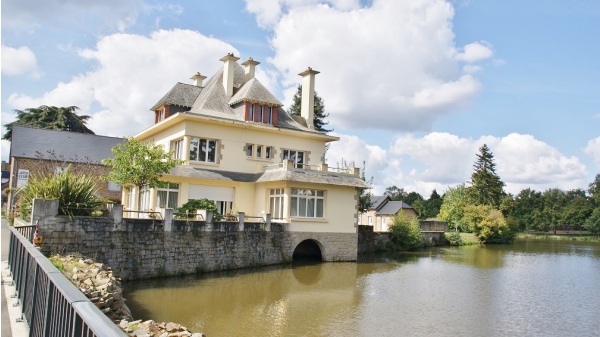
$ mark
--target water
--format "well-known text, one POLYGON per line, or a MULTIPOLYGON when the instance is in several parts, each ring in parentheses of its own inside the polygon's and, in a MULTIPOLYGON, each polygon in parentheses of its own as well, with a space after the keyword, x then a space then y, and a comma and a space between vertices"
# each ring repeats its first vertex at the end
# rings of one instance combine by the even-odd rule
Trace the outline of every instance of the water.
POLYGON ((372 256, 357 263, 330 263, 262 268, 173 279, 132 282, 125 284, 125 295, 135 318, 177 322, 210 337, 227 336, 544 336, 600 336, 600 244, 571 241, 520 240, 511 245, 470 246, 434 249, 413 253, 372 256))

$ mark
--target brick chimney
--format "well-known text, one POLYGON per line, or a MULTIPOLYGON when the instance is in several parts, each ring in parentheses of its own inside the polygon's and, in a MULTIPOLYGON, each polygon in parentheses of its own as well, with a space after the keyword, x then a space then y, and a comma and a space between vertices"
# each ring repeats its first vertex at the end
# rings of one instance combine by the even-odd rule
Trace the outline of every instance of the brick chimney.
POLYGON ((314 99, 315 75, 320 73, 319 71, 315 71, 310 67, 299 75, 303 77, 302 82, 302 92, 301 111, 301 115, 306 121, 307 125, 310 129, 314 129, 314 99))
POLYGON ((200 72, 197 72, 197 73, 193 75, 190 79, 191 79, 194 81, 194 85, 200 87, 204 86, 203 85, 203 80, 206 79, 206 76, 201 75, 200 72))
POLYGON ((234 53, 229 53, 220 59, 220 61, 224 62, 223 79, 223 86, 225 90, 227 97, 231 97, 233 94, 234 69, 235 62, 240 59, 232 54, 234 53))
POLYGON ((256 61, 254 61, 251 56, 246 61, 241 64, 245 67, 245 74, 246 80, 249 80, 255 77, 255 67, 261 63, 256 61))

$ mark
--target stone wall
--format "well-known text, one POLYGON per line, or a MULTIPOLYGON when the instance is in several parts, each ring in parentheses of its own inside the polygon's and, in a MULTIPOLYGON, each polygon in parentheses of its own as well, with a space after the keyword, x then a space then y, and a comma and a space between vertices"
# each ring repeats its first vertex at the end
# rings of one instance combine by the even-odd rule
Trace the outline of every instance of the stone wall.
POLYGON ((47 254, 55 253, 60 254, 77 253, 110 266, 115 275, 125 280, 140 279, 269 265, 290 262, 295 248, 304 240, 314 240, 320 247, 324 261, 355 261, 357 257, 357 233, 320 233, 290 232, 285 230, 285 224, 269 224, 191 221, 165 221, 153 219, 122 219, 118 220, 118 216, 110 217, 80 217, 56 216, 50 201, 35 200, 32 221, 40 220, 40 233, 43 238, 42 251, 47 254))

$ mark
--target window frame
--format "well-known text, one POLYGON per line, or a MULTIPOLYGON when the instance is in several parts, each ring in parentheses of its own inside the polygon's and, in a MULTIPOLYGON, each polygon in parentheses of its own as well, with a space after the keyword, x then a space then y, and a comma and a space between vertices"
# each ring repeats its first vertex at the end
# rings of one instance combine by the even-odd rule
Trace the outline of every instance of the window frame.
POLYGON ((269 207, 269 212, 271 215, 272 219, 280 220, 285 219, 284 212, 285 196, 286 198, 285 192, 285 188, 279 188, 269 189, 269 199, 268 203, 269 207))
POLYGON ((212 164, 216 164, 218 159, 218 152, 219 140, 215 139, 207 138, 194 137, 190 137, 189 160, 190 162, 207 163, 212 164), (196 149, 196 158, 193 158, 193 145, 194 140, 197 140, 196 149), (204 159, 199 159, 203 151, 202 146, 204 140, 207 151, 204 149, 204 159), (210 149, 211 142, 214 142, 214 148, 210 149), (212 161, 208 159, 210 159, 210 155, 212 152, 212 161))
POLYGON ((325 219, 325 190, 292 188, 290 194, 290 217, 293 218, 316 219, 325 219), (312 206, 310 205, 312 200, 312 206))
POLYGON ((307 151, 294 150, 290 149, 283 149, 282 154, 282 160, 292 160, 294 164, 294 168, 297 168, 302 169, 306 164, 307 151), (302 161, 300 162, 297 161, 298 155, 300 153, 302 153, 302 161), (290 159, 290 157, 293 152, 297 156, 293 159, 290 159), (286 153, 288 154, 286 157, 286 153))

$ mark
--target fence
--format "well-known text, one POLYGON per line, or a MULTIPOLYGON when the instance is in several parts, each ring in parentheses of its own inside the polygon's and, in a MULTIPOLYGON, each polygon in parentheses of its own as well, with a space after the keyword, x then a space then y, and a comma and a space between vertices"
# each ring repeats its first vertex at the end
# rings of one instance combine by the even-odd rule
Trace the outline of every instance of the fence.
POLYGON ((44 256, 30 241, 34 226, 25 226, 21 227, 10 228, 9 264, 16 292, 22 311, 21 319, 25 319, 29 326, 29 336, 74 336, 124 337, 128 336, 112 322, 44 256), (20 231, 28 235, 27 239, 20 231))

